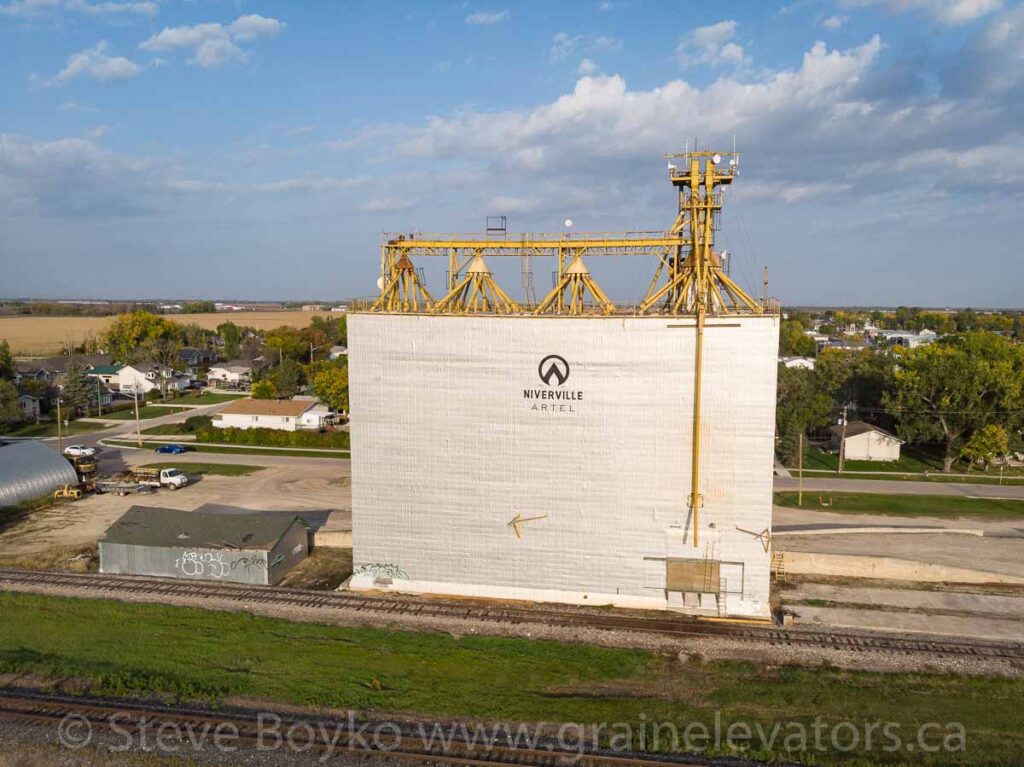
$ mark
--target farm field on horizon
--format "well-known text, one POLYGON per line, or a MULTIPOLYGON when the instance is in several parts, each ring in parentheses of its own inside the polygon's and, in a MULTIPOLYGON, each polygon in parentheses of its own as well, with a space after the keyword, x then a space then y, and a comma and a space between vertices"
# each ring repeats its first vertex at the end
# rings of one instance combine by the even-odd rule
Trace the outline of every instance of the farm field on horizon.
MULTIPOLYGON (((77 346, 90 335, 99 336, 114 318, 110 317, 62 317, 25 315, 27 316, 0 317, 0 336, 9 342, 12 353, 19 356, 45 356, 61 354, 65 346, 69 344, 77 346)), ((166 314, 162 316, 182 324, 194 323, 206 329, 212 329, 229 320, 238 325, 264 330, 284 326, 299 328, 307 327, 313 316, 331 316, 327 311, 282 310, 278 311, 246 311, 191 314, 166 314)))

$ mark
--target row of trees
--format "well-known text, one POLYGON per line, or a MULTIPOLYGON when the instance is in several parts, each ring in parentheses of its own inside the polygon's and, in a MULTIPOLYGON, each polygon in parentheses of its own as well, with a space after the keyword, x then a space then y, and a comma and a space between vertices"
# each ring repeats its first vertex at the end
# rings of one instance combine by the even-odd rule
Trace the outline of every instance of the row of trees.
POLYGON ((950 471, 957 457, 973 462, 1020 448, 1024 416, 1024 345, 990 331, 974 331, 946 337, 937 342, 912 349, 851 351, 827 349, 819 353, 814 370, 779 366, 777 428, 782 457, 788 462, 796 460, 800 435, 833 423, 844 404, 870 421, 894 429, 906 442, 942 444, 943 471, 950 471))

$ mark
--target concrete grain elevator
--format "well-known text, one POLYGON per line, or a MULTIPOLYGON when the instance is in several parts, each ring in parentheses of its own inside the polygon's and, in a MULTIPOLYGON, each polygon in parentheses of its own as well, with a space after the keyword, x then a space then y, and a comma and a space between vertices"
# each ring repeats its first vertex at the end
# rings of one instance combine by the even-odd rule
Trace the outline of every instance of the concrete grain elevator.
POLYGON ((768 618, 773 453, 779 320, 776 304, 750 297, 729 277, 714 243, 725 188, 737 178, 738 155, 696 151, 670 156, 669 178, 678 191, 679 213, 669 232, 604 235, 509 235, 499 227, 479 237, 394 236, 382 245, 380 294, 372 306, 349 316, 354 571, 349 588, 669 609, 712 615, 768 618), (655 266, 644 300, 628 307, 613 305, 589 270, 588 261, 618 257, 655 266), (520 258, 524 298, 516 301, 500 286, 487 261, 520 258), (436 298, 428 292, 415 260, 447 258, 446 295, 436 298), (540 301, 532 300, 532 259, 551 259, 555 285, 540 301))

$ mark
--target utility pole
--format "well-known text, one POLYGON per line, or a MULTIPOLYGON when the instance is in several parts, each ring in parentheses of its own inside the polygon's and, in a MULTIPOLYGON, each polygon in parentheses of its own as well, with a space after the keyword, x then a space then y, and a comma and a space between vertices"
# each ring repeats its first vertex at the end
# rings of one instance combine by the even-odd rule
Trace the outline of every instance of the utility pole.
POLYGON ((141 427, 140 422, 138 399, 138 379, 136 376, 133 387, 135 415, 137 430, 137 441, 140 448, 142 447, 141 427))
POLYGON ((848 405, 844 405, 842 410, 841 431, 837 473, 841 474, 843 472, 845 460, 845 446, 847 419, 848 405))
POLYGON ((101 396, 100 389, 100 382, 99 377, 96 377, 96 385, 97 407, 97 416, 101 416, 102 414, 101 396))
POLYGON ((62 422, 61 411, 61 399, 58 395, 57 400, 57 427, 58 449, 63 456, 63 451, 61 427, 62 422))
POLYGON ((802 430, 799 436, 798 478, 798 507, 802 507, 802 501, 803 485, 802 487, 803 471, 804 445, 804 435, 802 430))

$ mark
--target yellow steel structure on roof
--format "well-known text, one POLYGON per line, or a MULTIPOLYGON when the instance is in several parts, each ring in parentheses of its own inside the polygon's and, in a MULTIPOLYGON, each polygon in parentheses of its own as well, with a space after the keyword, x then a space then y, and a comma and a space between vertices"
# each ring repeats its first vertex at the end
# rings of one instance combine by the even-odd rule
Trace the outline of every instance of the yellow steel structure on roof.
POLYGON ((736 178, 738 154, 697 151, 666 156, 683 161, 678 166, 669 164, 669 178, 678 191, 678 214, 670 231, 569 235, 526 234, 500 237, 457 235, 400 235, 387 237, 381 251, 381 292, 370 311, 448 314, 480 313, 584 316, 590 314, 689 315, 762 314, 767 308, 740 288, 727 274, 720 254, 714 250, 714 233, 723 202, 721 188, 736 178), (555 287, 533 310, 516 302, 502 290, 482 259, 492 257, 550 257, 556 260, 555 287), (615 307, 589 272, 583 257, 654 257, 657 269, 643 300, 637 306, 615 307), (411 261, 413 257, 447 257, 447 295, 437 302, 431 298, 411 261))

